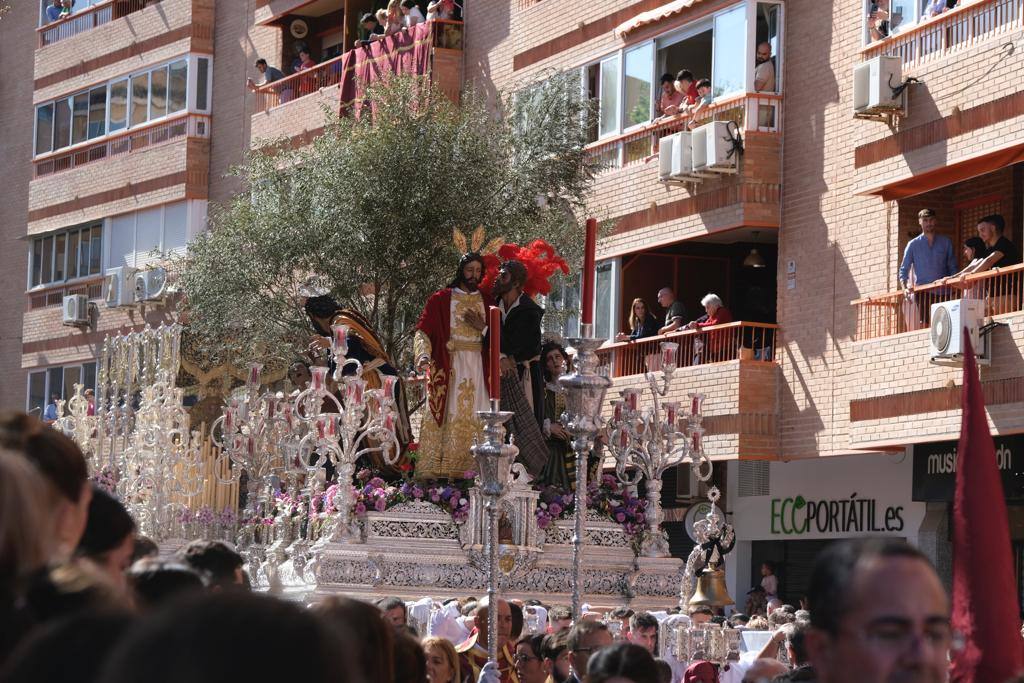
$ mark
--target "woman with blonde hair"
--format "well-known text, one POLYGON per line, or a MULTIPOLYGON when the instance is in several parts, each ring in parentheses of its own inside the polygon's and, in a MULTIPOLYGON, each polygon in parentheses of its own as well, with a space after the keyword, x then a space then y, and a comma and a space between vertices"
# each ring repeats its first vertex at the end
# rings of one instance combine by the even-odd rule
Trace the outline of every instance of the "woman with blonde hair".
POLYGON ((452 643, 446 639, 437 637, 427 637, 421 643, 426 654, 427 664, 427 676, 429 683, 457 683, 461 681, 459 658, 452 643))
POLYGON ((629 320, 631 331, 629 334, 621 333, 616 336, 616 341, 636 341, 636 340, 657 335, 659 327, 657 319, 654 317, 646 303, 642 298, 635 298, 632 303, 629 320))

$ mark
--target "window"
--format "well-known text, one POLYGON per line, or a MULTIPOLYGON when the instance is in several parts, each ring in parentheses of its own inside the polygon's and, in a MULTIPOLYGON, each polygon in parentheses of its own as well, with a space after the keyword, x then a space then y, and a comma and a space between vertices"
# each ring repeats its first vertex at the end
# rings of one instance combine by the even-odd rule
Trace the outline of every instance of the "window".
POLYGON ((889 0, 889 2, 880 2, 876 0, 865 0, 864 5, 865 27, 865 43, 869 43, 876 39, 884 38, 890 35, 894 35, 914 26, 925 17, 928 6, 932 3, 928 0, 889 0), (888 21, 882 17, 875 18, 875 12, 879 10, 883 12, 889 11, 888 21), (877 33, 871 30, 876 29, 877 33))
POLYGON ((618 306, 618 260, 600 262, 596 266, 594 314, 594 337, 613 340, 618 328, 617 314, 618 306))
MULTIPOLYGON (((120 78, 107 84, 39 105, 36 109, 35 154, 39 155, 54 151, 130 127, 137 126, 186 110, 187 105, 189 58, 183 58, 125 78, 120 78)), ((196 79, 198 94, 195 107, 202 111, 209 111, 209 58, 199 58, 196 79)))
POLYGON ((567 338, 579 336, 580 288, 580 282, 578 273, 570 276, 563 276, 554 281, 551 293, 547 296, 544 306, 547 312, 543 318, 544 332, 547 337, 560 337, 567 338))
POLYGON ((651 119, 653 70, 654 62, 654 45, 651 41, 638 47, 626 51, 624 65, 624 111, 625 115, 624 128, 645 123, 651 119))
POLYGON ((714 20, 714 58, 712 80, 714 97, 745 91, 745 78, 747 58, 747 51, 735 49, 737 45, 746 44, 746 6, 739 6, 717 15, 714 20))
POLYGON ((31 249, 30 287, 42 286, 101 274, 101 245, 102 225, 98 223, 84 225, 52 235, 34 238, 31 249))
POLYGON ((108 268, 123 266, 138 268, 155 259, 173 252, 183 253, 187 243, 189 231, 188 202, 183 201, 113 217, 110 223, 108 268))
POLYGON ((41 416, 51 402, 50 397, 55 394, 65 401, 71 398, 74 394, 74 384, 81 383, 84 389, 96 389, 96 376, 97 364, 95 360, 86 362, 47 368, 30 372, 28 378, 26 410, 41 416))
POLYGON ((599 109, 599 135, 603 136, 617 132, 619 128, 618 118, 619 108, 619 64, 618 55, 600 62, 599 109))

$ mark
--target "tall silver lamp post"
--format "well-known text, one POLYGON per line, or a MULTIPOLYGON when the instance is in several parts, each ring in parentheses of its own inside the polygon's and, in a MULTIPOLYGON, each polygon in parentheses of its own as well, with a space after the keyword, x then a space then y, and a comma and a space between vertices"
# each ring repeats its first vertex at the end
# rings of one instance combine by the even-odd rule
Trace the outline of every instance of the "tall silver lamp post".
POLYGON ((504 443, 505 424, 512 416, 513 412, 500 410, 500 400, 490 399, 490 410, 476 412, 476 417, 484 423, 485 442, 472 445, 471 450, 477 463, 480 491, 483 498, 488 522, 487 545, 487 587, 488 609, 487 619, 488 657, 490 661, 497 661, 497 608, 496 604, 498 575, 499 505, 509 480, 511 464, 518 454, 518 448, 514 445, 504 443))
POLYGON ((572 578, 572 607, 574 619, 579 620, 581 613, 581 594, 583 590, 581 568, 584 534, 584 524, 587 512, 588 459, 601 424, 600 415, 605 395, 612 382, 608 377, 600 375, 597 371, 599 361, 596 351, 606 340, 593 338, 593 324, 582 324, 580 338, 571 338, 567 340, 570 350, 575 351, 574 370, 568 374, 561 376, 558 381, 566 393, 566 410, 563 416, 566 428, 571 435, 576 467, 572 578))

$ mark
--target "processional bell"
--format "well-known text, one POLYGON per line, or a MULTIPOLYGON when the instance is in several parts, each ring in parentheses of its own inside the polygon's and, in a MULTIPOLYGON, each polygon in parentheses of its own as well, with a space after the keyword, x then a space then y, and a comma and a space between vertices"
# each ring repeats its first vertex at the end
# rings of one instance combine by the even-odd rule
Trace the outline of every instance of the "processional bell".
POLYGON ((719 607, 736 604, 728 593, 724 569, 710 569, 704 568, 698 578, 696 589, 692 597, 689 601, 689 605, 696 606, 719 607))

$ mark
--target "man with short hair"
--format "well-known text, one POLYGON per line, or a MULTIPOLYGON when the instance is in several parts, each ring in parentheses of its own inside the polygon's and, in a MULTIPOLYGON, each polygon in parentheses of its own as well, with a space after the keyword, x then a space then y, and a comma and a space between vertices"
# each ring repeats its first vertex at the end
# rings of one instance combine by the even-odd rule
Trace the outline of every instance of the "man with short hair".
POLYGON ((684 69, 677 73, 674 84, 675 89, 684 96, 680 109, 691 107, 697 102, 698 94, 695 83, 695 77, 691 71, 684 69))
POLYGON ((684 325, 687 321, 687 317, 685 307, 682 302, 677 299, 675 293, 671 288, 665 287, 658 291, 657 298, 659 305, 666 309, 665 325, 659 329, 658 335, 663 335, 675 331, 684 325))
POLYGON ((358 47, 367 47, 372 43, 375 35, 384 35, 384 30, 373 13, 368 12, 362 15, 360 22, 360 39, 356 40, 354 44, 358 47))
MULTIPOLYGON (((468 639, 455 647, 460 659, 460 669, 466 683, 476 683, 480 675, 480 671, 487 662, 488 638, 488 601, 486 597, 479 602, 474 614, 474 630, 468 639)), ((515 679, 512 654, 509 647, 509 642, 512 629, 512 613, 508 602, 502 599, 497 599, 497 658, 502 683, 514 683, 515 679)))
POLYGON ((918 220, 922 233, 909 241, 905 249, 898 274, 900 287, 911 293, 914 287, 931 283, 954 274, 956 270, 956 261, 951 240, 944 236, 936 233, 937 222, 934 210, 926 208, 918 212, 918 220), (914 269, 915 283, 910 282, 910 267, 914 269))
POLYGON ((407 609, 404 601, 396 597, 385 597, 377 601, 377 607, 381 610, 384 620, 394 628, 397 633, 405 633, 407 622, 407 609))
POLYGON ((781 662, 776 659, 764 658, 759 658, 751 663, 750 667, 745 671, 742 679, 742 683, 771 683, 778 676, 785 675, 788 671, 787 667, 781 662))
POLYGON ((46 424, 53 424, 58 419, 57 404, 60 399, 60 394, 55 393, 51 395, 51 401, 45 407, 42 417, 42 421, 46 424))
POLYGON ((566 683, 579 683, 586 678, 588 661, 597 650, 613 644, 613 637, 605 624, 599 621, 587 620, 577 624, 570 630, 568 640, 569 659, 572 670, 572 674, 566 683))
POLYGON ((656 656, 658 637, 658 630, 659 624, 657 618, 647 611, 634 613, 629 622, 629 630, 627 636, 627 640, 632 643, 643 647, 656 656))
POLYGON ((772 57, 772 49, 769 42, 765 41, 758 44, 755 56, 754 85, 755 92, 776 92, 776 79, 775 66, 772 57))
POLYGON ((547 636, 543 634, 523 635, 517 640, 513 660, 518 683, 544 683, 548 675, 544 668, 543 649, 543 642, 547 636))
POLYGON ((781 628, 785 635, 785 646, 788 659, 794 669, 783 676, 778 677, 774 683, 809 683, 817 680, 816 672, 808 659, 806 644, 806 635, 810 628, 810 623, 798 619, 795 623, 787 624, 781 628))
POLYGON ((609 623, 616 622, 619 624, 619 631, 615 638, 617 642, 628 642, 629 638, 631 617, 632 618, 635 612, 628 607, 623 606, 613 609, 609 615, 609 623))
POLYGON ((268 84, 284 78, 283 72, 279 69, 273 66, 269 66, 267 60, 263 58, 258 58, 255 63, 255 67, 258 72, 263 75, 264 79, 262 83, 256 84, 250 77, 247 81, 247 87, 254 92, 259 86, 268 84))
POLYGON ((704 605, 698 605, 688 608, 688 614, 693 625, 698 625, 708 623, 712 620, 715 615, 711 607, 704 605))
POLYGON ((548 629, 549 633, 557 633, 570 630, 572 626, 573 618, 571 609, 567 606, 563 605, 553 605, 548 612, 548 629))
POLYGON ((226 543, 221 541, 195 540, 178 552, 179 559, 192 567, 205 573, 209 580, 209 584, 212 589, 237 589, 243 587, 245 582, 242 569, 243 561, 242 556, 226 543))
POLYGON ((996 267, 1001 268, 1021 263, 1021 254, 1017 247, 1008 239, 1004 236, 1005 226, 1005 220, 1001 214, 991 214, 980 219, 977 225, 978 234, 985 243, 990 253, 972 268, 965 270, 969 273, 977 273, 984 272, 996 267))
POLYGON ((836 542, 819 555, 812 570, 809 588, 811 627, 806 636, 807 652, 821 683, 894 683, 908 681, 916 683, 946 683, 949 666, 947 656, 952 640, 949 602, 941 582, 927 557, 901 539, 860 539, 836 542))
POLYGON ((655 104, 656 114, 657 117, 665 117, 677 114, 684 98, 683 93, 677 92, 674 85, 675 77, 670 73, 666 73, 661 76, 660 80, 661 92, 655 104))
POLYGON ((542 643, 542 655, 544 669, 549 679, 561 683, 570 677, 569 651, 567 646, 569 630, 567 629, 556 633, 547 634, 542 643))

